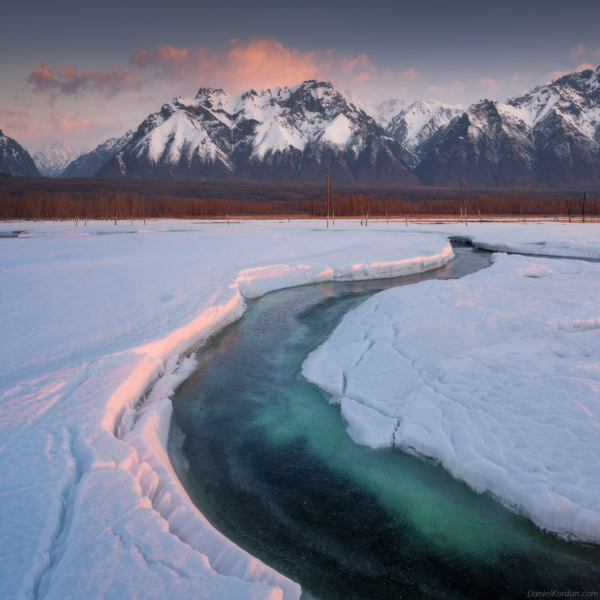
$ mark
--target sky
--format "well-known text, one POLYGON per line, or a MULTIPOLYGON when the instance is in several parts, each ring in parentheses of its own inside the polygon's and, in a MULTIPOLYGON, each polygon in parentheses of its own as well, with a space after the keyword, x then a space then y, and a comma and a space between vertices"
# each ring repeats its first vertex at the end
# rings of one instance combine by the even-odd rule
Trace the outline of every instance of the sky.
POLYGON ((483 98, 504 101, 562 74, 600 65, 600 0, 572 0, 568 3, 551 0, 455 1, 305 0, 301 2, 230 0, 206 2, 202 0, 124 0, 93 3, 70 0, 23 0, 3 5, 0 41, 0 128, 31 152, 57 140, 88 151, 108 138, 122 135, 175 96, 194 97, 199 87, 214 87, 233 92, 296 84, 308 79, 330 80, 337 89, 351 89, 374 104, 393 98, 409 101, 429 98, 464 107, 483 98))

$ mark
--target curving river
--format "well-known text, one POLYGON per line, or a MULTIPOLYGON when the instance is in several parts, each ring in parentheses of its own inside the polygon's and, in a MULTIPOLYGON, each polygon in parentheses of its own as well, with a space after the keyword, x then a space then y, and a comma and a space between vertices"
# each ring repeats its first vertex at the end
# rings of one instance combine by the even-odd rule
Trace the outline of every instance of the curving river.
POLYGON ((322 393, 301 377, 301 366, 308 354, 326 340, 345 314, 380 290, 436 278, 458 278, 490 265, 491 253, 454 243, 456 258, 440 270, 392 279, 355 282, 331 282, 282 290, 249 302, 244 318, 225 329, 198 353, 199 366, 173 396, 174 415, 169 436, 169 453, 176 470, 194 503, 214 526, 242 548, 301 585, 306 598, 331 599, 464 598, 526 598, 539 591, 597 591, 600 587, 600 548, 568 543, 537 529, 530 521, 509 511, 488 495, 475 493, 436 465, 396 449, 374 450, 354 444, 346 432, 338 405, 330 405, 322 393))

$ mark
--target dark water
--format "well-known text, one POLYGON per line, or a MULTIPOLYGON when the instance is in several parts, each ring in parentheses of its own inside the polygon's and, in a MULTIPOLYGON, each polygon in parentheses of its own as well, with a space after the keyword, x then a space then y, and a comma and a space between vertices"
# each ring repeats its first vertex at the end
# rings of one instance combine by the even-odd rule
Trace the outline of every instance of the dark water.
POLYGON ((301 585, 307 598, 330 599, 461 598, 526 598, 529 591, 600 590, 600 549, 570 544, 540 531, 526 519, 513 514, 487 495, 477 494, 438 467, 396 449, 374 450, 354 444, 346 433, 338 405, 330 405, 324 395, 301 377, 301 366, 307 355, 328 337, 344 315, 378 291, 434 278, 457 278, 489 266, 491 254, 454 243, 456 259, 441 269, 424 274, 385 280, 327 283, 274 292, 248 304, 248 312, 198 353, 199 367, 173 397, 175 413, 169 439, 169 453, 193 501, 212 524, 238 545, 301 585))

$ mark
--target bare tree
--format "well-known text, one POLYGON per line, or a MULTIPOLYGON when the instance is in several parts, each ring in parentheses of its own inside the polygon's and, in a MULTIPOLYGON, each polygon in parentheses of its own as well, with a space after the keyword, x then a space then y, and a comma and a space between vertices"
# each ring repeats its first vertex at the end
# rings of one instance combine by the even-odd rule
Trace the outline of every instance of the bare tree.
POLYGON ((465 221, 465 225, 468 226, 467 209, 467 205, 465 200, 462 182, 462 177, 459 177, 461 190, 462 202, 464 210, 465 221))
POLYGON ((115 227, 117 224, 117 212, 116 191, 116 184, 115 180, 114 163, 114 155, 112 158, 112 165, 113 181, 113 185, 114 207, 114 213, 115 227))

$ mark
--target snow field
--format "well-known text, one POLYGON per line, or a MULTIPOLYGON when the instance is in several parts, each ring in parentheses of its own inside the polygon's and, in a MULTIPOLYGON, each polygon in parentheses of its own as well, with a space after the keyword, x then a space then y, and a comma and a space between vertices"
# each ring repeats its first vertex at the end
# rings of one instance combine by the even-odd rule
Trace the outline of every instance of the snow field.
POLYGON ((444 234, 395 235, 392 231, 347 224, 326 233, 323 222, 212 224, 150 221, 145 229, 127 224, 89 223, 86 228, 69 224, 11 224, 2 230, 27 229, 27 237, 6 239, 1 261, 3 284, 0 294, 3 336, 0 399, 0 460, 3 488, 0 503, 2 542, 0 549, 0 596, 14 598, 131 598, 136 597, 299 598, 300 587, 247 554, 213 529, 190 501, 173 472, 164 448, 171 411, 170 394, 195 363, 177 358, 244 313, 244 297, 256 297, 270 290, 319 281, 391 276, 439 267, 454 256, 444 234), (156 380, 147 399, 143 396, 156 380))
MULTIPOLYGON (((431 281, 379 293, 346 316, 327 342, 305 360, 303 374, 339 402, 349 435, 357 443, 377 448, 394 446, 438 461, 454 476, 479 492, 489 492, 511 508, 528 515, 537 525, 566 537, 600 543, 600 472, 597 467, 600 448, 600 327, 598 299, 600 295, 600 265, 581 261, 545 259, 497 254, 492 267, 456 281, 431 281)), ((566 235, 546 239, 545 249, 590 255, 598 252, 597 228, 580 227, 581 238, 570 228, 571 246, 566 235)), ((538 236, 522 236, 506 227, 502 243, 514 249, 532 249, 538 236)), ((479 229, 473 238, 493 246, 495 238, 487 229, 479 229)))

